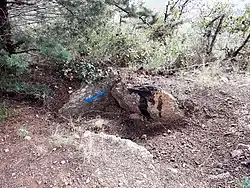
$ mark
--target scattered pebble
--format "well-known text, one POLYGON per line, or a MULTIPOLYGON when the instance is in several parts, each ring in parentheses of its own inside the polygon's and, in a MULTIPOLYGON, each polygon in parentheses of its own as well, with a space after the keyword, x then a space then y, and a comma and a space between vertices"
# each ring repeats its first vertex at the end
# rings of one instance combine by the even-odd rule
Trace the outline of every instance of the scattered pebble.
POLYGON ((147 135, 145 134, 144 133, 141 137, 141 139, 147 140, 145 139, 147 139, 147 135))
POLYGON ((223 135, 226 136, 234 135, 237 131, 235 127, 231 127, 228 132, 227 132, 223 135))
POLYGON ((212 179, 225 179, 230 177, 232 175, 228 172, 224 172, 226 173, 222 173, 217 175, 210 175, 209 178, 212 179))
POLYGON ((9 149, 5 149, 4 151, 5 153, 9 152, 9 149))
POLYGON ((237 150, 235 150, 231 152, 231 156, 234 158, 239 157, 243 154, 243 150, 239 149, 237 150))
POLYGON ((25 136, 24 139, 27 140, 31 140, 31 137, 29 136, 25 136))
POLYGON ((222 170, 223 166, 223 163, 219 163, 215 166, 218 168, 221 168, 222 170))
POLYGON ((173 158, 170 159, 171 162, 175 162, 175 159, 173 158))
POLYGON ((178 169, 174 168, 168 168, 166 169, 174 173, 178 173, 178 169))
POLYGON ((74 138, 76 139, 80 139, 81 138, 80 135, 76 134, 74 134, 74 138))
POLYGON ((123 185, 122 181, 121 183, 120 181, 118 184, 118 187, 122 187, 123 185))
POLYGON ((250 129, 250 124, 246 125, 246 127, 249 131, 250 129))
POLYGON ((229 81, 227 77, 221 77, 221 81, 225 83, 227 83, 229 81))
POLYGON ((164 138, 165 137, 169 135, 167 133, 163 133, 164 138))
POLYGON ((205 129, 206 127, 206 125, 205 124, 201 124, 201 128, 205 129))
POLYGON ((246 161, 248 162, 242 162, 241 165, 243 165, 245 167, 250 168, 250 161, 246 161))
POLYGON ((86 181, 86 185, 87 184, 90 182, 90 178, 88 177, 86 181))

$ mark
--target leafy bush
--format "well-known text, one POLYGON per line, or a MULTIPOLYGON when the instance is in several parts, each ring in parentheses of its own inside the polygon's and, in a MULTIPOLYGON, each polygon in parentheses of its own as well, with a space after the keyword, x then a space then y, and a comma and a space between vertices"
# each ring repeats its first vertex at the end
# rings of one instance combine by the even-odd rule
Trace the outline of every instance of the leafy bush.
POLYGON ((28 68, 28 64, 24 55, 14 54, 10 55, 0 55, 0 75, 9 74, 13 74, 17 75, 22 74, 26 72, 27 72, 28 68))
POLYGON ((246 178, 243 180, 242 181, 239 185, 239 188, 250 188, 250 178, 248 178, 250 177, 246 178))
POLYGON ((82 57, 65 63, 62 70, 64 75, 65 76, 69 79, 71 80, 76 79, 86 83, 90 83, 99 79, 101 79, 109 76, 110 71, 109 70, 106 66, 101 68, 101 62, 95 62, 96 60, 92 58, 93 59, 90 59, 82 57))
POLYGON ((59 64, 63 64, 65 62, 72 60, 72 56, 70 52, 63 47, 60 43, 56 42, 47 42, 45 45, 40 48, 40 53, 42 54, 51 60, 57 62, 59 64))
POLYGON ((23 82, 19 82, 11 79, 1 79, 0 82, 0 92, 7 92, 19 94, 31 95, 34 96, 39 99, 43 99, 43 98, 51 93, 51 89, 48 86, 40 84, 31 84, 23 82))

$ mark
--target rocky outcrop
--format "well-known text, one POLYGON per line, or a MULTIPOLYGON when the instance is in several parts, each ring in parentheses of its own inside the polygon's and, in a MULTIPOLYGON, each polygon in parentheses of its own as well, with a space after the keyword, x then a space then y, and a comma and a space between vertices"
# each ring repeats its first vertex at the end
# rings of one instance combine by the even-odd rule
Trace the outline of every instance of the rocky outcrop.
POLYGON ((127 115, 134 114, 138 114, 147 119, 152 120, 166 122, 173 122, 171 121, 180 118, 181 112, 179 108, 178 109, 177 101, 171 94, 165 91, 158 86, 154 83, 150 83, 150 78, 141 77, 132 72, 124 70, 119 72, 119 77, 114 77, 109 79, 108 81, 106 80, 101 81, 97 84, 86 86, 76 92, 72 94, 70 101, 66 104, 63 107, 60 111, 63 115, 78 116, 84 114, 92 110, 103 112, 106 112, 111 109, 112 111, 116 107, 122 108, 126 113, 127 115))

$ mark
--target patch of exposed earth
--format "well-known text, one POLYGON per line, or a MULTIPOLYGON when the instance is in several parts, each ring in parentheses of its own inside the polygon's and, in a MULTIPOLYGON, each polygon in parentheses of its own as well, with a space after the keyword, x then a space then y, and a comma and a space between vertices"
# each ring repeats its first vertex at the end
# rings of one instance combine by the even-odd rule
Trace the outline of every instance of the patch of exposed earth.
POLYGON ((168 78, 156 77, 151 78, 165 90, 170 92, 180 101, 190 101, 190 108, 186 110, 186 125, 175 127, 174 125, 163 129, 152 129, 144 128, 134 122, 125 120, 108 114, 96 116, 76 121, 62 122, 56 119, 42 108, 33 106, 10 104, 16 115, 0 125, 0 172, 0 187, 6 188, 27 187, 127 187, 134 187, 136 180, 131 175, 140 178, 140 173, 136 173, 134 169, 142 173, 141 187, 147 187, 146 184, 152 187, 166 187, 170 188, 183 187, 187 188, 226 187, 235 187, 239 181, 250 175, 250 167, 245 164, 250 161, 250 78, 246 75, 232 75, 215 80, 208 83, 202 82, 200 78, 194 76, 172 77, 168 78), (132 148, 130 144, 125 153, 119 154, 118 150, 112 150, 102 137, 101 142, 86 138, 86 130, 98 133, 103 131, 110 135, 122 137, 122 141, 116 137, 111 138, 120 142, 113 142, 113 148, 126 147, 116 143, 131 143, 124 139, 130 139, 136 143, 132 148), (145 178, 153 184, 143 182, 145 178), (110 180, 110 185, 107 185, 106 180, 110 180), (109 148, 104 152, 103 148, 109 148), (115 162, 111 164, 110 159, 115 162), (104 144, 102 148, 100 144, 104 144))

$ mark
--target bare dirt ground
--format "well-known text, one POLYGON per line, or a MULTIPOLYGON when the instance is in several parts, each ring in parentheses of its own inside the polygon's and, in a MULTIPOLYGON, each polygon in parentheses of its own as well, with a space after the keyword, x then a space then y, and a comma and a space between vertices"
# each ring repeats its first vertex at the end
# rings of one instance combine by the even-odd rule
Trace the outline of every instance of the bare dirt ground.
MULTIPOLYGON (((129 139, 147 148, 153 155, 160 169, 161 178, 167 188, 209 188, 234 188, 245 177, 250 176, 250 164, 246 165, 250 160, 250 78, 246 75, 230 75, 206 82, 200 76, 173 76, 168 78, 160 77, 152 78, 164 82, 166 90, 171 92, 179 100, 190 104, 186 112, 186 124, 177 127, 173 126, 160 129, 149 129, 135 123, 110 115, 91 117, 92 121, 104 119, 106 123, 97 129, 87 123, 91 120, 67 121, 60 119, 46 108, 21 102, 6 101, 6 105, 15 111, 15 116, 0 124, 0 187, 5 188, 32 187, 89 187, 90 164, 85 164, 72 147, 67 145, 59 146, 53 141, 53 137, 60 131, 70 134, 74 133, 81 134, 76 130, 91 130, 97 132, 103 131, 107 133, 129 139)), ((92 187, 101 187, 97 185, 92 187)))

